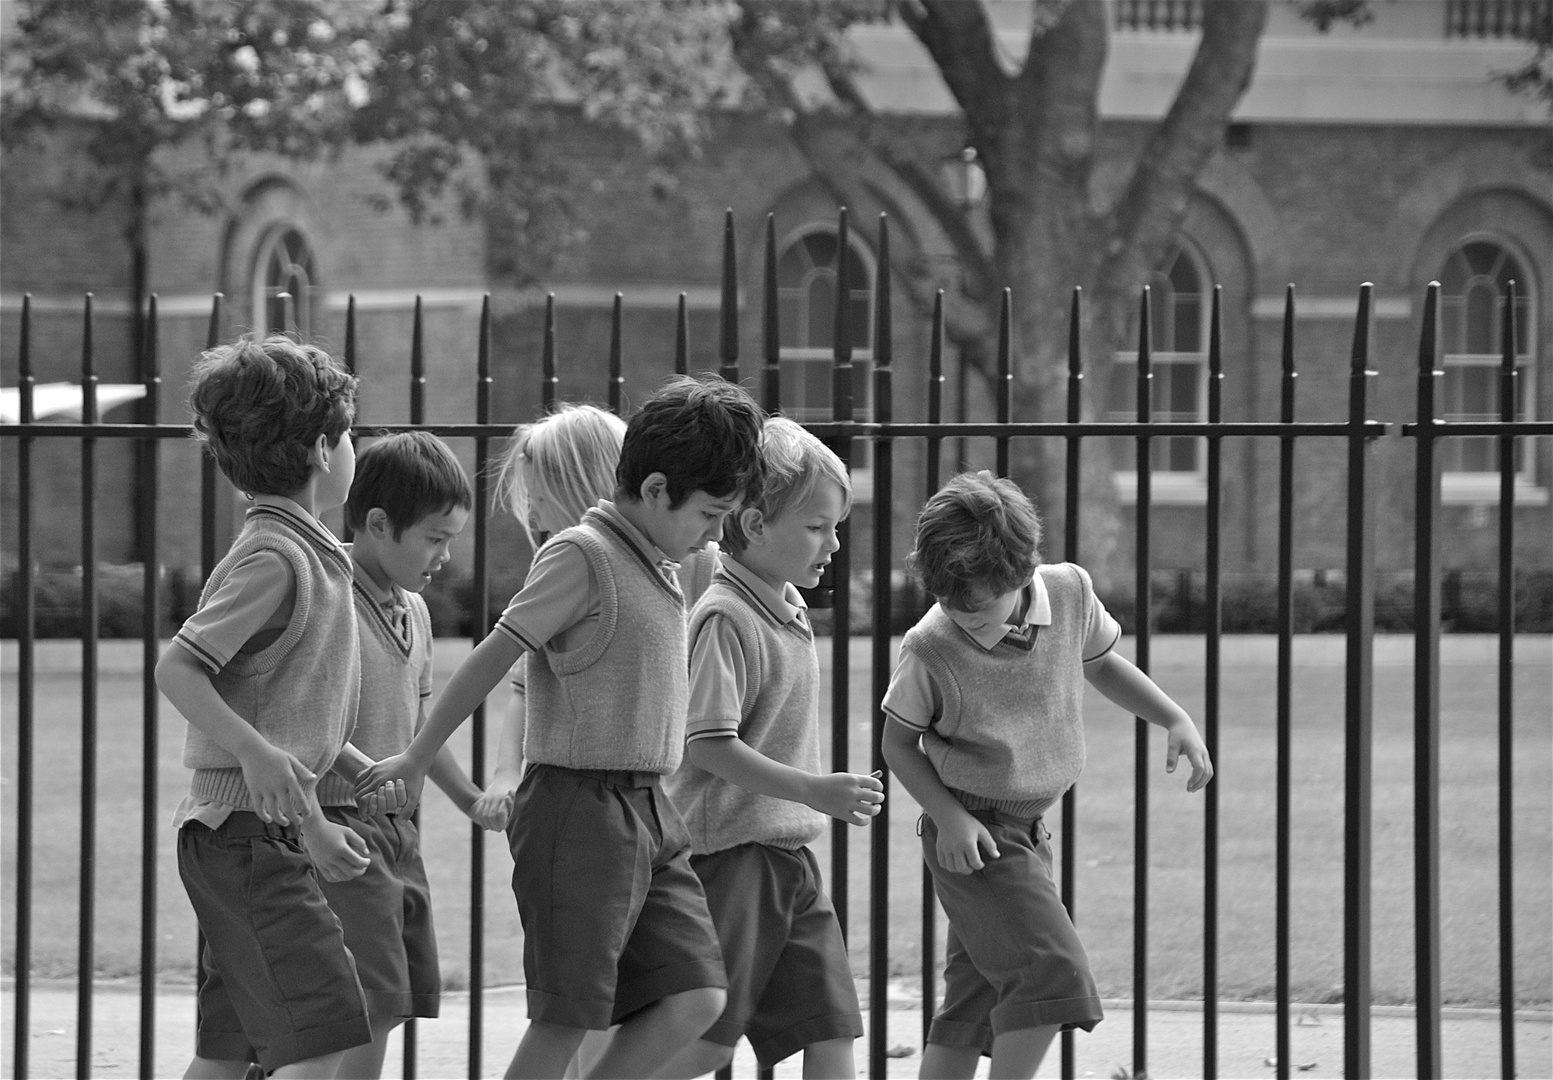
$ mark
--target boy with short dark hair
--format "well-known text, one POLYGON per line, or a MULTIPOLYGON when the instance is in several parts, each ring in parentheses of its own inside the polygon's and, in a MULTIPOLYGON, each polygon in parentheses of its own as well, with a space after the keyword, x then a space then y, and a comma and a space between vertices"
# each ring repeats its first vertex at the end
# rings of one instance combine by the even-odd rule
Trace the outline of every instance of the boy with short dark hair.
POLYGON ((1114 650, 1121 630, 1096 597, 1087 573, 1075 564, 1042 565, 1037 554, 1041 528, 1033 505, 1014 483, 983 471, 955 476, 923 507, 909 564, 938 603, 906 634, 883 706, 887 719, 881 748, 890 769, 923 808, 922 849, 949 921, 944 1001, 932 1026, 920 1069, 923 1077, 972 1077, 982 1054, 991 1054, 993 1076, 1033 1077, 1055 1033, 1066 1026, 1091 1030, 1103 1017, 1086 956, 1054 883, 1044 812, 1075 782, 1085 762, 1081 704, 1084 681, 1127 711, 1167 730, 1167 772, 1184 753, 1193 768, 1187 791, 1201 790, 1214 773, 1207 751, 1190 717, 1145 674, 1114 650))
MULTIPOLYGON (((332 773, 320 778, 319 798, 325 817, 362 837, 372 862, 360 877, 324 884, 324 894, 341 921, 367 1001, 373 1041, 345 1053, 339 1076, 380 1076, 389 1032, 406 1018, 438 1016, 441 983, 429 888, 411 805, 396 796, 384 805, 369 799, 358 809, 353 779, 376 760, 404 751, 423 720, 433 678, 432 626, 421 591, 449 559, 451 542, 463 530, 473 506, 473 493, 461 464, 442 440, 422 431, 384 436, 361 452, 344 517, 355 536, 349 548, 355 574, 354 599, 360 640, 361 694, 355 729, 332 773)), ((438 754, 430 774, 459 808, 468 814, 479 793, 446 746, 438 754)), ((480 821, 488 828, 501 828, 502 822, 480 821)))
POLYGON ((822 835, 827 815, 857 826, 872 821, 884 799, 881 781, 871 776, 820 772, 819 664, 799 587, 815 587, 839 544, 835 529, 850 509, 850 482, 843 462, 814 436, 789 419, 770 418, 761 437, 765 480, 760 496, 737 511, 724 529, 722 563, 690 618, 691 666, 686 761, 667 785, 690 830, 693 868, 702 881, 728 973, 728 1003, 720 1020, 658 1075, 699 1076, 728 1064, 739 1038, 747 1035, 763 1070, 802 1049, 805 1076, 842 1078, 854 1076, 853 1043, 863 1032, 860 1008, 839 921, 822 884, 817 860, 808 846, 822 835))
POLYGON ((323 898, 319 876, 338 881, 362 873, 369 861, 359 836, 326 819, 318 808, 317 775, 333 765, 355 722, 360 679, 350 559, 318 516, 346 500, 356 463, 350 434, 357 381, 322 350, 278 336, 250 338, 207 352, 193 370, 194 427, 229 479, 252 500, 243 528, 205 586, 198 610, 182 626, 156 668, 160 689, 189 722, 183 762, 194 770, 191 791, 176 811, 179 869, 207 943, 202 962, 207 977, 199 993, 197 1046, 189 1077, 242 1077, 253 1060, 274 1076, 333 1077, 344 1052, 371 1039, 365 1004, 339 921, 323 898))
POLYGON ((528 715, 523 758, 530 765, 517 793, 508 829, 515 863, 513 883, 522 919, 530 1022, 507 1075, 560 1077, 586 1032, 621 1025, 592 1070, 594 1075, 650 1076, 715 1021, 725 1005, 725 974, 701 884, 689 867, 686 828, 659 784, 682 760, 688 688, 684 601, 674 573, 679 561, 717 537, 728 514, 760 488, 760 410, 745 391, 720 379, 679 377, 658 390, 628 422, 617 472, 617 497, 588 510, 580 523, 553 536, 536 554, 526 581, 496 626, 457 671, 407 752, 367 770, 358 792, 401 777, 417 789, 436 750, 526 652, 537 657, 527 668, 528 715))

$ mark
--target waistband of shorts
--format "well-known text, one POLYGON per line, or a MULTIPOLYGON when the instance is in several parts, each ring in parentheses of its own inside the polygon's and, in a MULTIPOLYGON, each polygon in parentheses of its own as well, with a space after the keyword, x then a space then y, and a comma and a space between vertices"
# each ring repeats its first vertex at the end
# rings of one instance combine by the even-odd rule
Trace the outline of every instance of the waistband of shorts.
POLYGON ((633 770, 619 770, 587 769, 545 764, 537 764, 535 768, 546 768, 589 778, 612 787, 639 788, 649 788, 661 786, 662 775, 656 772, 633 770))
POLYGON ((285 839, 297 839, 301 833, 298 825, 283 825, 272 822, 264 822, 254 811, 233 810, 215 831, 229 837, 240 838, 263 836, 285 839))

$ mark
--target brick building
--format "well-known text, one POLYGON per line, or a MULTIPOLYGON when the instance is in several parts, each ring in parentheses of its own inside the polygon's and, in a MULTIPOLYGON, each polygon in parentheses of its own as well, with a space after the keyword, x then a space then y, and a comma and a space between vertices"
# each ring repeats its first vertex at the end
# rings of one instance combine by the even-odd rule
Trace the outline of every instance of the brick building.
MULTIPOLYGON (((1205 171, 1175 250, 1154 276, 1157 416, 1176 420, 1205 417, 1206 295, 1216 281, 1225 287, 1225 419, 1276 420, 1284 284, 1298 285, 1299 419, 1333 420, 1345 417, 1348 355, 1359 282, 1375 283, 1378 375, 1371 416, 1410 422, 1422 299, 1429 280, 1443 283, 1446 372, 1440 385, 1444 416, 1472 419, 1496 410, 1497 290, 1512 277, 1520 287, 1521 414, 1553 417, 1553 138, 1545 105, 1509 94, 1490 75, 1523 63, 1529 47, 1516 36, 1537 5, 1472 0, 1375 4, 1372 25, 1322 35, 1275 3, 1255 75, 1222 148, 1205 171)), ((365 196, 385 193, 367 150, 315 165, 253 158, 229 177, 230 210, 214 217, 159 207, 150 250, 151 289, 161 298, 162 422, 182 421, 185 373, 204 342, 213 290, 224 293, 223 337, 262 323, 268 296, 285 288, 301 296, 297 322, 325 344, 341 344, 347 298, 357 301, 363 425, 409 420, 409 338, 416 296, 424 308, 428 422, 473 421, 479 303, 491 291, 494 314, 493 420, 506 424, 533 418, 538 407, 542 296, 557 296, 562 396, 602 400, 612 298, 624 294, 627 401, 639 398, 672 368, 677 299, 687 295, 694 367, 714 368, 723 208, 734 209, 741 267, 743 357, 749 374, 759 362, 761 241, 767 213, 778 221, 786 408, 801 419, 828 417, 828 323, 810 316, 834 300, 835 205, 777 130, 723 122, 701 159, 683 164, 672 190, 657 182, 626 140, 572 124, 555 146, 582 166, 586 240, 538 287, 519 291, 492 283, 485 231, 451 210, 427 225, 369 207, 365 196)), ((0 204, 0 383, 16 385, 17 317, 23 292, 33 294, 34 375, 39 382, 80 381, 83 292, 94 293, 96 373, 104 383, 136 382, 129 337, 129 262, 116 214, 70 212, 49 197, 71 157, 63 137, 44 153, 6 155, 0 204)), ((1111 1, 1117 18, 1101 100, 1106 157, 1125 163, 1169 100, 1196 43, 1192 29, 1153 16, 1192 7, 1111 1)), ((902 26, 856 30, 877 102, 942 135, 946 162, 955 159, 960 128, 928 58, 902 26)), ((1276 449, 1265 440, 1228 440, 1224 446, 1226 570, 1269 570, 1275 550, 1276 449)), ((1445 451, 1446 569, 1491 569, 1498 493, 1491 440, 1452 440, 1445 451)), ((1172 439, 1157 448, 1154 566, 1199 567, 1205 457, 1200 440, 1172 439)), ((1295 565, 1314 571, 1344 564, 1343 447, 1301 443, 1295 565)), ((78 564, 79 446, 39 443, 34 473, 50 510, 35 525, 35 550, 49 564, 78 564)), ((1553 439, 1524 440, 1515 504, 1522 566, 1553 568, 1553 439)), ((135 561, 136 467, 126 442, 99 444, 99 558, 135 561)), ((198 562, 196 452, 171 444, 162 451, 162 556, 171 568, 198 562)), ((1411 441, 1391 438, 1377 449, 1381 569, 1411 566, 1411 441)), ((896 336, 897 419, 925 420, 925 325, 909 313, 896 336)), ((920 448, 898 454, 897 545, 902 554, 923 487, 920 448)), ((517 530, 499 521, 492 531, 493 572, 510 580, 529 556, 517 530)), ((1009 53, 1022 49, 1028 12, 1018 0, 991 3, 1009 53)), ((873 236, 851 236, 861 275, 853 300, 865 304, 874 275, 873 236)), ((1117 417, 1131 419, 1130 357, 1118 357, 1112 382, 1117 417)), ((854 516, 854 566, 867 565, 867 513, 854 516)), ((963 407, 972 420, 991 415, 973 377, 963 407)), ((15 506, 14 454, 7 442, 3 496, 15 506)), ((143 402, 120 405, 106 420, 148 415, 143 402)), ((1128 506, 1134 477, 1119 469, 1116 490, 1128 506)), ((227 528, 241 508, 222 483, 227 528)), ((873 499, 862 450, 861 502, 873 499)), ((871 353, 864 330, 857 358, 864 373, 871 353)), ((4 554, 14 560, 15 530, 5 531, 4 554)))

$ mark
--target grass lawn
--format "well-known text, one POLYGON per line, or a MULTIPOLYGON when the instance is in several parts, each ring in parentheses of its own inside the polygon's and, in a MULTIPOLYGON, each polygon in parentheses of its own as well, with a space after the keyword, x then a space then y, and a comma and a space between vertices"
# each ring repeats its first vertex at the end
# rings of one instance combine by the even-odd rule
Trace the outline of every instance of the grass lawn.
MULTIPOLYGON (((1498 1000, 1495 671, 1478 640, 1446 637, 1441 684, 1441 967, 1445 1002, 1491 1006, 1498 1000)), ((1268 999, 1274 987, 1274 674, 1269 647, 1263 656, 1225 666, 1217 779, 1220 816, 1219 993, 1226 999, 1268 999)), ((1295 670, 1291 979, 1296 1000, 1331 1000, 1341 994, 1343 958, 1343 664, 1324 660, 1334 640, 1302 642, 1295 670)), ((80 768, 79 644, 43 642, 36 685, 33 976, 73 977, 77 961, 80 768)), ((1087 700, 1088 763, 1078 792, 1077 915, 1104 996, 1132 997, 1133 805, 1133 721, 1092 693, 1087 700)), ((139 971, 141 730, 139 643, 104 642, 100 675, 94 966, 100 976, 124 976, 139 971)), ((1381 642, 1375 674, 1372 986, 1376 1003, 1410 1002, 1414 994, 1412 677, 1410 643, 1381 642)), ((1553 744, 1553 663, 1545 638, 1527 642, 1517 666, 1515 767, 1516 983, 1520 1004, 1546 1007, 1553 983, 1553 744)), ((1163 773, 1164 736, 1150 728, 1148 996, 1191 999, 1202 996, 1203 798, 1184 793, 1185 773, 1163 773)), ((869 844, 889 843, 889 963, 892 976, 915 983, 920 966, 920 860, 913 803, 896 788, 888 829, 849 830, 850 941, 858 974, 868 973, 869 844)), ((188 783, 180 758, 184 723, 164 702, 161 716, 158 839, 158 967, 168 980, 192 978, 194 922, 177 876, 170 818, 188 783)), ((471 836, 467 822, 433 792, 423 811, 427 861, 436 897, 445 981, 453 989, 468 985, 471 836)), ((503 836, 483 836, 485 855, 485 982, 496 985, 521 980, 521 934, 508 884, 510 861, 503 836)), ((15 968, 16 646, 6 642, 3 694, 4 966, 15 968)), ((1201 641, 1155 638, 1153 674, 1199 721, 1202 716, 1201 641)), ((868 644, 855 640, 851 682, 851 768, 864 772, 870 759, 868 644)), ((468 650, 467 642, 438 642, 439 675, 444 680, 468 650)), ((470 724, 452 745, 468 761, 470 724)), ((505 690, 491 698, 495 718, 505 690)))

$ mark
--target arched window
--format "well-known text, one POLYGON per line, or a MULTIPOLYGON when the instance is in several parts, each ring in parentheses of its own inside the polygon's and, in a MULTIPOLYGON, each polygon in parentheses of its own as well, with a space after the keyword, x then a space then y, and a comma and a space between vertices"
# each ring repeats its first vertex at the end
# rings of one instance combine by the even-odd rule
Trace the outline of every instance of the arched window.
MULTIPOLYGON (((838 236, 834 228, 822 226, 800 233, 782 249, 777 265, 781 362, 781 411, 798 422, 829 421, 833 416, 833 351, 835 342, 838 236)), ((868 409, 872 350, 871 299, 874 273, 871 254, 849 235, 848 292, 850 338, 853 346, 855 415, 862 420, 868 409)))
MULTIPOLYGON (((1514 313, 1517 347, 1516 416, 1528 420, 1533 395, 1534 286, 1525 267, 1504 245, 1482 238, 1465 241, 1448 255, 1439 275, 1443 364, 1439 409, 1442 419, 1469 422, 1495 421, 1500 418, 1499 384, 1503 345, 1503 313, 1508 282, 1516 281, 1517 297, 1514 313)), ((1493 436, 1451 438, 1440 442, 1446 487, 1472 484, 1477 473, 1479 483, 1498 473, 1498 441, 1493 436)), ((1516 440, 1517 472, 1531 482, 1529 440, 1516 440)))
MULTIPOLYGON (((1149 275, 1151 390, 1151 419, 1163 422, 1198 422, 1205 419, 1210 276, 1198 255, 1184 244, 1175 246, 1158 270, 1149 275)), ((1165 500, 1191 500, 1204 494, 1204 440, 1194 436, 1154 438, 1150 444, 1151 473, 1156 494, 1165 500)), ((1137 420, 1137 352, 1133 349, 1115 356, 1107 393, 1107 419, 1115 421, 1137 420)), ((1117 468, 1118 488, 1124 499, 1132 497, 1136 489, 1135 441, 1119 438, 1111 451, 1117 468)))
POLYGON ((302 233, 293 226, 283 224, 272 227, 263 235, 257 248, 253 278, 253 304, 252 325, 266 332, 293 332, 303 341, 310 339, 314 325, 314 306, 317 292, 315 262, 311 247, 302 233), (282 293, 291 298, 289 303, 281 303, 282 293))

